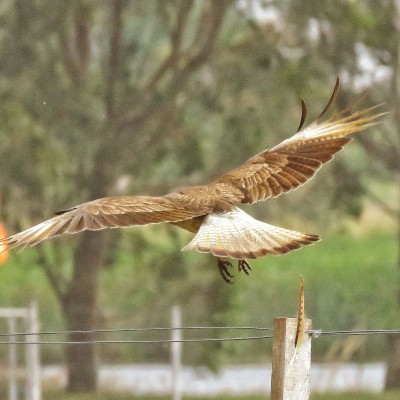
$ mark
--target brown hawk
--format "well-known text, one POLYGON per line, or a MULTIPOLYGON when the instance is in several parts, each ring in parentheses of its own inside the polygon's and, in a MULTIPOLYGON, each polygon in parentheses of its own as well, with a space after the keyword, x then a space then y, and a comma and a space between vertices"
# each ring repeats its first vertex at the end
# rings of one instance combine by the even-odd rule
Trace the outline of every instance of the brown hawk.
POLYGON ((220 257, 227 257, 238 260, 238 269, 248 274, 250 267, 245 259, 253 259, 270 254, 280 255, 320 240, 318 236, 281 228, 256 220, 237 207, 238 204, 251 204, 281 195, 302 185, 314 176, 316 172, 351 140, 347 135, 361 131, 376 124, 375 120, 383 114, 371 114, 371 108, 345 116, 343 112, 323 122, 318 122, 336 97, 339 85, 338 79, 332 95, 323 111, 313 123, 302 129, 306 115, 306 107, 302 100, 302 116, 299 128, 296 134, 283 142, 254 156, 237 168, 223 175, 209 185, 189 187, 160 197, 138 196, 106 197, 88 202, 58 213, 52 218, 19 233, 0 240, 0 244, 9 248, 20 246, 33 246, 44 240, 63 234, 72 234, 87 230, 97 230, 167 222, 194 233, 194 238, 182 250, 194 250, 211 253, 216 257, 219 270, 224 280, 230 282, 232 276, 228 268, 233 264, 220 257))

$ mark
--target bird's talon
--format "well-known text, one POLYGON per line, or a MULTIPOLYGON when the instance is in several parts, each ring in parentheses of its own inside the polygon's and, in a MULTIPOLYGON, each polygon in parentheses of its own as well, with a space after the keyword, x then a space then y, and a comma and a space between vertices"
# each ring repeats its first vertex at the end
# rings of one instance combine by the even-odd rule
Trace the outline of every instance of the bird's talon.
POLYGON ((232 284, 234 282, 229 278, 234 278, 234 274, 233 276, 228 269, 228 268, 232 268, 232 263, 228 261, 218 259, 218 268, 221 276, 225 282, 232 284))
POLYGON ((245 260, 239 260, 238 262, 238 266, 239 274, 242 270, 246 275, 249 275, 249 272, 253 270, 252 269, 249 263, 245 260))

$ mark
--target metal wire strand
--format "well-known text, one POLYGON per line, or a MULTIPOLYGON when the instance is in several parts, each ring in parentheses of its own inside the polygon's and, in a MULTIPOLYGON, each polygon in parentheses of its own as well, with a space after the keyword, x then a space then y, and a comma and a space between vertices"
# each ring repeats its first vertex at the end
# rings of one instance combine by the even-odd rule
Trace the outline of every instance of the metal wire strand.
MULTIPOLYGON (((24 332, 10 333, 0 333, 0 337, 11 337, 9 338, 47 335, 86 334, 91 333, 127 333, 184 330, 245 330, 266 331, 273 332, 273 328, 266 328, 250 326, 187 326, 185 327, 163 327, 141 328, 128 328, 106 329, 59 331, 24 332)), ((106 339, 102 340, 52 341, 44 341, 40 340, 34 341, 16 341, 15 339, 10 341, 0 341, 0 345, 21 344, 41 344, 45 345, 50 344, 68 345, 93 344, 162 344, 175 343, 179 342, 183 343, 237 341, 269 339, 274 335, 263 335, 261 336, 250 336, 236 337, 214 338, 210 337, 206 338, 193 338, 176 340, 172 339, 154 339, 148 340, 132 339, 120 340, 106 339)), ((311 335, 314 338, 324 335, 395 335, 400 334, 400 329, 360 329, 358 330, 308 330, 304 333, 311 335)))
POLYGON ((309 330, 305 333, 312 335, 312 337, 316 338, 322 335, 393 335, 400 334, 400 329, 361 329, 357 330, 332 330, 328 331, 320 330, 309 330))
POLYGON ((262 336, 233 337, 223 338, 201 338, 185 339, 177 340, 171 339, 149 340, 99 340, 77 341, 0 341, 0 345, 20 344, 29 345, 46 345, 50 344, 67 345, 101 344, 158 344, 181 343, 213 342, 236 341, 255 340, 268 339, 273 337, 273 335, 266 335, 262 336))
POLYGON ((29 332, 5 333, 0 333, 0 337, 20 336, 39 335, 59 335, 76 334, 99 333, 118 333, 141 332, 171 331, 176 330, 244 330, 265 331, 269 331, 273 332, 273 328, 266 328, 250 326, 186 326, 184 327, 159 327, 137 328, 126 328, 104 329, 82 330, 51 331, 29 332))

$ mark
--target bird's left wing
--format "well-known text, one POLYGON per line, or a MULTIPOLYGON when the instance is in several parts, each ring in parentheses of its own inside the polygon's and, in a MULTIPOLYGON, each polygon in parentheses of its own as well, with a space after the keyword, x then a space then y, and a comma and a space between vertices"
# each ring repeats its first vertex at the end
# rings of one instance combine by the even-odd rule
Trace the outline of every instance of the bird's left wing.
POLYGON ((251 158, 239 167, 220 177, 213 185, 231 186, 240 190, 241 194, 236 197, 237 203, 243 203, 250 204, 271 198, 294 189, 305 183, 314 176, 324 163, 332 159, 334 155, 342 149, 352 139, 348 135, 364 130, 378 123, 374 120, 384 114, 371 114, 372 108, 356 112, 348 116, 329 119, 322 123, 314 122, 288 139, 273 148, 266 150, 251 158))
POLYGON ((184 202, 180 201, 173 194, 162 197, 140 196, 127 196, 102 198, 79 205, 69 210, 59 212, 56 216, 28 229, 4 239, 0 240, 5 249, 20 246, 33 246, 44 240, 63 234, 72 234, 87 230, 99 230, 107 228, 116 228, 165 222, 176 222, 192 218, 207 212, 206 207, 187 207, 184 202))

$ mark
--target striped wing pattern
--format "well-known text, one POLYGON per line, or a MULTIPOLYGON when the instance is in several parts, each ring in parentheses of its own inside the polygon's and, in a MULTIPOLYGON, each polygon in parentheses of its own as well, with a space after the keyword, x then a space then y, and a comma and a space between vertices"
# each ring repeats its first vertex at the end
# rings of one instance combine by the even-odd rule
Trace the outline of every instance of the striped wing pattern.
POLYGON ((201 252, 209 252, 215 256, 220 257, 228 257, 236 259, 252 259, 264 256, 268 254, 276 255, 280 255, 299 248, 303 245, 308 245, 320 240, 318 236, 298 232, 282 228, 258 221, 240 209, 236 207, 232 211, 218 214, 211 214, 206 217, 198 232, 189 244, 182 249, 183 251, 194 250, 201 252))
POLYGON ((104 198, 89 202, 73 208, 69 210, 60 212, 54 217, 28 229, 0 241, 0 243, 9 248, 12 248, 20 245, 24 246, 33 246, 46 239, 49 239, 64 234, 72 234, 80 232, 84 230, 101 230, 107 228, 116 228, 165 222, 176 222, 192 218, 202 212, 205 212, 200 207, 196 210, 190 209, 186 209, 182 206, 178 206, 175 202, 168 198, 161 197, 139 196, 125 196, 121 197, 114 197, 104 198))
POLYGON ((214 184, 231 185, 242 190, 242 196, 237 198, 237 203, 245 203, 250 204, 280 195, 296 188, 305 183, 314 176, 324 163, 332 159, 334 155, 342 149, 352 139, 345 136, 360 131, 376 124, 374 120, 383 114, 369 115, 370 108, 336 120, 332 119, 322 123, 315 122, 282 143, 253 157, 242 165, 219 178, 214 184))

